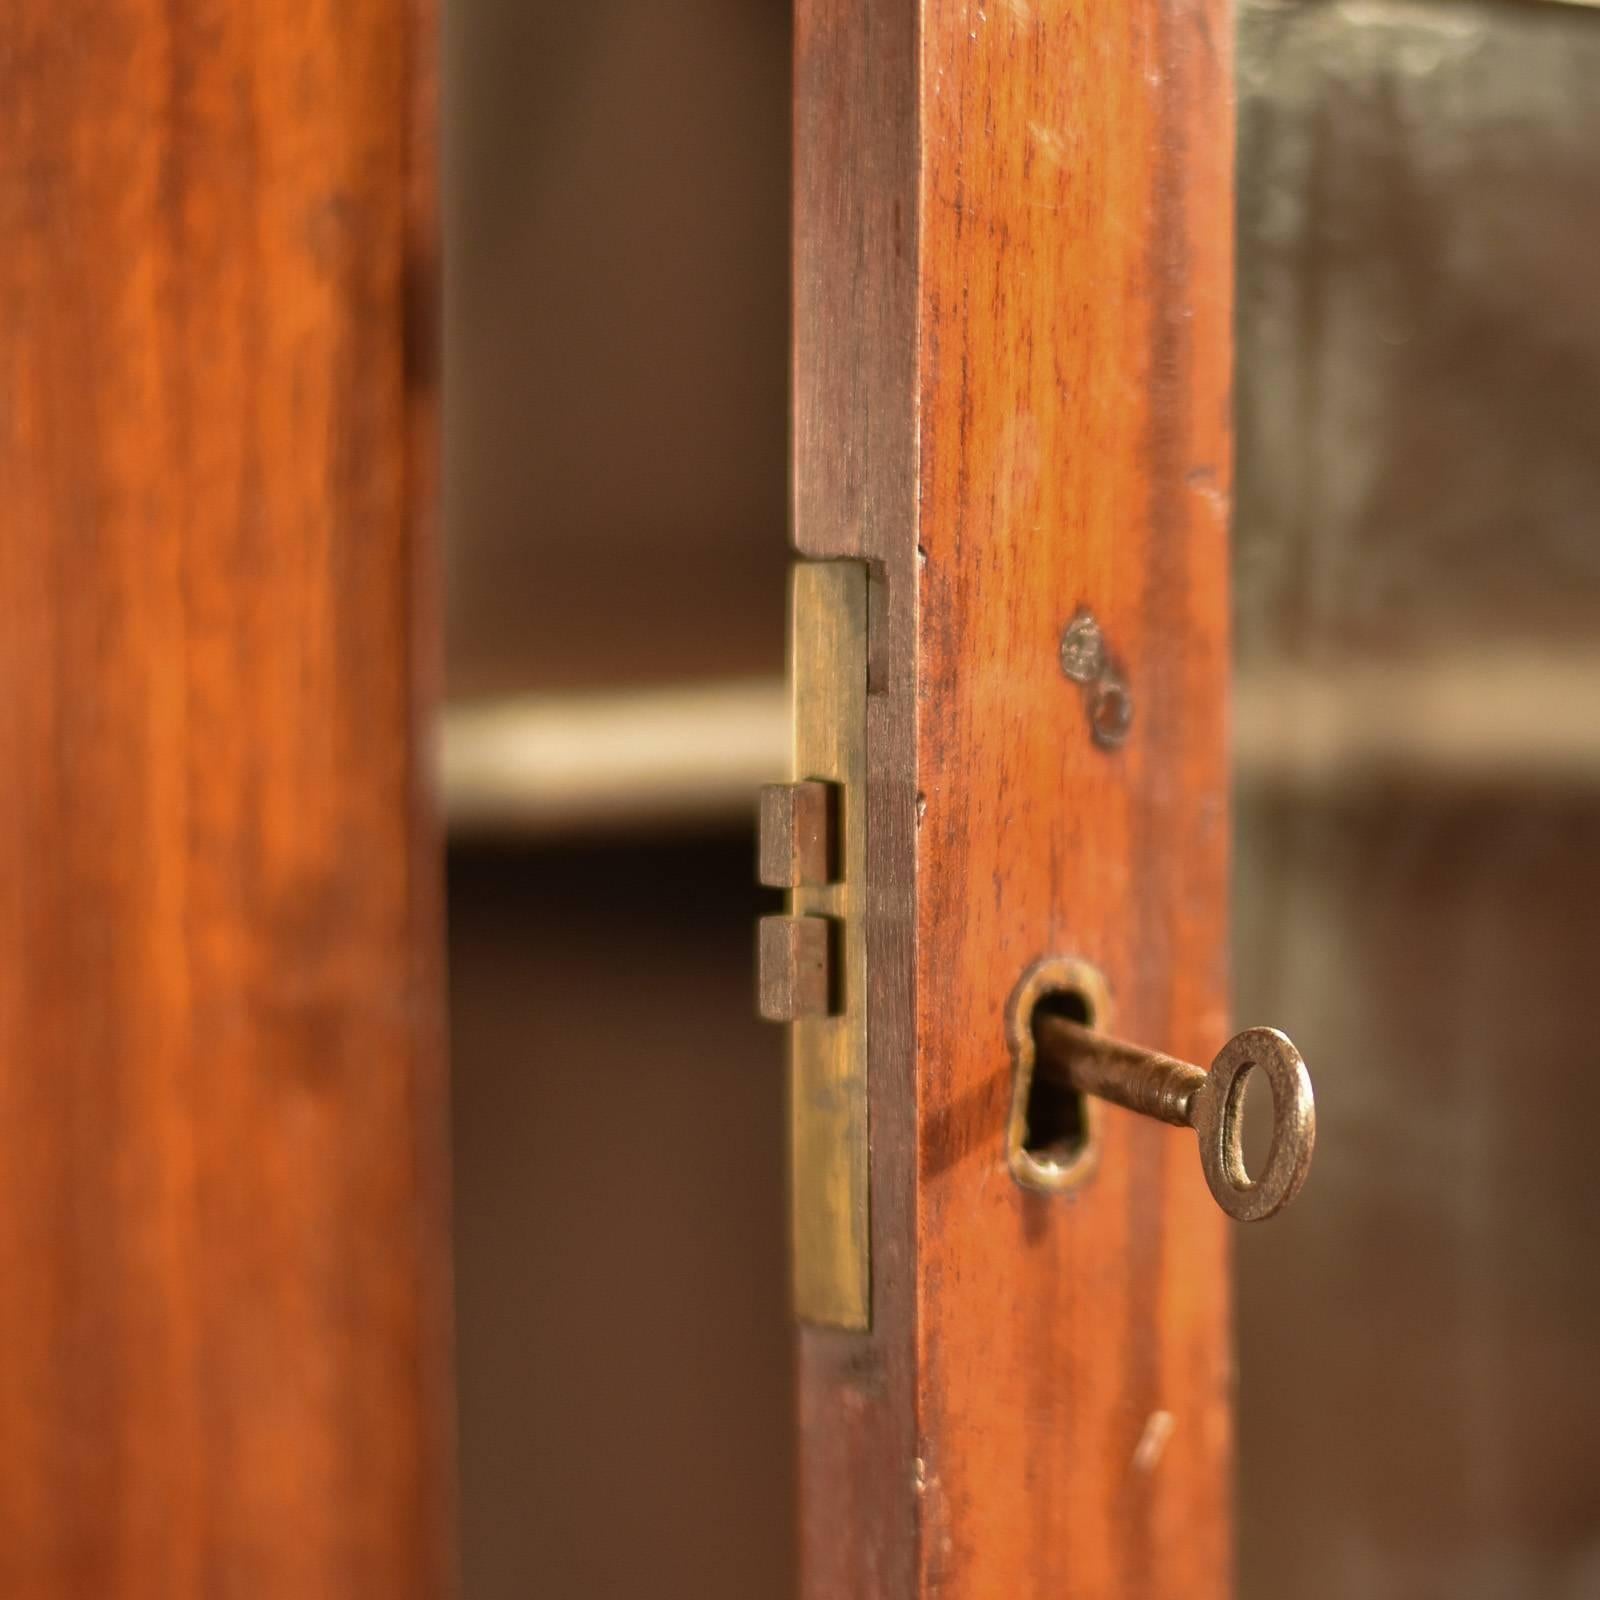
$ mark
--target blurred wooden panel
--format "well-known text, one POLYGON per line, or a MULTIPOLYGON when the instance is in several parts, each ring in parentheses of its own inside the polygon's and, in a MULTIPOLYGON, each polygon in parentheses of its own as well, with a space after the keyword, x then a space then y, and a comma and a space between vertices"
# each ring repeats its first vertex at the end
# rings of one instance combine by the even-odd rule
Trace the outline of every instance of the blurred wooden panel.
POLYGON ((449 681, 452 697, 782 672, 785 550, 789 16, 786 0, 592 0, 582 5, 527 4, 527 0, 468 0, 450 9, 448 352, 449 681))
POLYGON ((460 850, 452 855, 451 909, 465 1577, 473 1600, 637 1594, 667 1600, 782 1600, 794 1590, 794 1380, 785 1252, 783 1034, 754 1016, 753 921, 778 898, 753 888, 754 841, 748 831, 666 846, 630 845, 494 854, 460 850))
POLYGON ((436 848, 419 726, 433 667, 433 17, 410 0, 233 5, 17 0, 0 17, 0 757, 0 1495, 0 1592, 34 1600, 434 1598, 453 1590, 446 1147, 436 848))

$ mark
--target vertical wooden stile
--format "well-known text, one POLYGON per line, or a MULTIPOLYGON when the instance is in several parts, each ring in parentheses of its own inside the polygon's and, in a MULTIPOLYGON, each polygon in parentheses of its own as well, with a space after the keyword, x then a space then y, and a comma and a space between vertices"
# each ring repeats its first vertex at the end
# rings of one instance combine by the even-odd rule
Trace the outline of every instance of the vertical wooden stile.
POLYGON ((803 1591, 810 1599, 965 1600, 1045 1595, 1216 1600, 1231 1586, 1231 1410, 1226 1231, 1185 1140, 1110 1111, 1095 1174, 1069 1196, 1026 1191, 1007 1171, 1007 999, 1029 966, 1052 955, 1081 958, 1104 975, 1119 1034, 1200 1060, 1226 1035, 1226 694, 1232 187, 1231 12, 1210 0, 798 0, 795 93, 795 544, 800 556, 865 559, 873 572, 868 717, 868 945, 872 1328, 867 1335, 809 1328, 801 1332, 803 1591), (1062 632, 1086 611, 1104 638, 1105 672, 1087 687, 1062 672, 1062 632))
POLYGON ((345 4, 15 0, 0 22, 0 756, 0 1593, 42 1600, 303 1600, 361 1595, 427 1600, 455 1592, 440 839, 427 775, 436 671, 434 17, 427 0, 349 0, 345 4))

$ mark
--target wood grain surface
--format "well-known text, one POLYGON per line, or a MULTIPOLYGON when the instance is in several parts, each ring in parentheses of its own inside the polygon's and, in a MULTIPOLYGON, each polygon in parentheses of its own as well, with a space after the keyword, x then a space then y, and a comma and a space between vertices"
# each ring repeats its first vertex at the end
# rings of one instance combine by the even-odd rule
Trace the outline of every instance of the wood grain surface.
POLYGON ((446 1097, 441 1031, 440 860, 418 726, 435 680, 433 18, 423 0, 278 3, 16 0, 0 21, 0 750, 0 1594, 52 1599, 442 1595, 453 1589, 446 1097))
POLYGON ((799 1502, 801 1591, 806 1600, 901 1599, 916 1594, 917 1510, 910 1479, 918 1448, 914 1322, 916 1210, 916 1053, 913 1030, 914 934, 917 444, 917 5, 911 0, 795 0, 792 539, 801 556, 862 558, 869 563, 867 990, 871 1332, 858 1334, 804 1327, 799 1334, 799 1502))
POLYGON ((1206 1193, 1192 1138, 1108 1111, 1098 1172, 1070 1197, 1025 1192, 1006 1171, 1006 1000, 1026 968, 1051 954, 1086 958, 1107 977, 1116 1032, 1203 1061, 1225 1037, 1227 550, 1231 280, 1231 18, 1217 0, 800 1, 797 38, 796 545, 804 555, 864 555, 875 569, 870 918, 874 1332, 867 1338, 803 1334, 801 1485, 806 1595, 1220 1597, 1231 1580, 1229 1304, 1225 1224, 1206 1193), (1097 617, 1130 720, 1124 736, 1061 671, 1059 638, 1080 608, 1097 617))

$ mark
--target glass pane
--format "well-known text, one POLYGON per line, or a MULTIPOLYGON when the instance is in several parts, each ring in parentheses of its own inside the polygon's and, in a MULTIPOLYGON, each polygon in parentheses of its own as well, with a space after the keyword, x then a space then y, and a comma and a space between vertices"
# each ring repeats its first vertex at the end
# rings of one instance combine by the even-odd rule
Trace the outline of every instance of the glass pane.
POLYGON ((1556 3, 1252 4, 1241 10, 1236 946, 1238 1016, 1285 1026, 1311 1061, 1320 1099, 1318 1165, 1297 1208, 1269 1228, 1240 1231, 1241 1590, 1245 1599, 1600 1594, 1600 1277, 1593 1262, 1600 1201, 1587 1117, 1595 1051, 1584 1001, 1600 933, 1600 149, 1600 12, 1556 3))

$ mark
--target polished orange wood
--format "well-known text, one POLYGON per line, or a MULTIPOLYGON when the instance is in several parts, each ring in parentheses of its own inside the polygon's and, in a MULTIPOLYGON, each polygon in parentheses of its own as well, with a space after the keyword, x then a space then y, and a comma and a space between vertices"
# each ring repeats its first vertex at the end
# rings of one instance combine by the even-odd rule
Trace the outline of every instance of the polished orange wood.
POLYGON ((1231 275, 1231 17, 1219 0, 799 0, 796 61, 795 542, 803 555, 864 557, 875 573, 869 737, 873 1333, 803 1332, 801 1481, 805 1594, 813 1597, 1222 1596, 1231 1574, 1231 1426, 1227 1233, 1185 1138, 1109 1109, 1097 1173, 1069 1196, 1027 1192, 1008 1173, 1006 1001, 1029 965, 1053 955, 1081 957, 1106 976, 1116 1033, 1182 1057, 1207 1059, 1226 1033, 1226 689, 1231 275), (1063 631, 1083 612, 1098 621, 1106 659, 1097 686, 1072 682, 1059 659, 1063 631))
POLYGON ((0 1594, 43 1600, 441 1596, 453 1588, 448 1232, 438 842, 424 772, 434 676, 434 18, 413 0, 273 3, 15 0, 0 17, 0 753, 0 1594))

